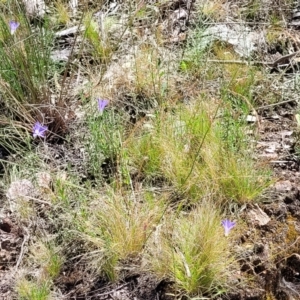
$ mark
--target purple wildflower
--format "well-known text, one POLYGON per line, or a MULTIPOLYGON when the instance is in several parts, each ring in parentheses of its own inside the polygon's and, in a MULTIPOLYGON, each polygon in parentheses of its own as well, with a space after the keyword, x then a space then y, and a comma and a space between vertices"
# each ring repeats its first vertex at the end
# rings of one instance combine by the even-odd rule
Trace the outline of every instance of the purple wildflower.
POLYGON ((222 224, 224 228, 225 232, 225 236, 228 236, 230 231, 236 224, 236 222, 231 222, 230 220, 226 219, 224 220, 222 220, 222 224))
POLYGON ((13 35, 19 26, 21 24, 17 22, 12 20, 13 21, 9 21, 9 25, 11 34, 13 35))
POLYGON ((98 99, 98 108, 101 114, 102 113, 103 113, 105 107, 108 105, 109 101, 105 99, 98 99))
POLYGON ((37 121, 34 125, 33 130, 33 137, 36 138, 37 136, 40 137, 44 138, 45 136, 45 134, 48 129, 48 127, 47 126, 43 126, 40 122, 37 121))

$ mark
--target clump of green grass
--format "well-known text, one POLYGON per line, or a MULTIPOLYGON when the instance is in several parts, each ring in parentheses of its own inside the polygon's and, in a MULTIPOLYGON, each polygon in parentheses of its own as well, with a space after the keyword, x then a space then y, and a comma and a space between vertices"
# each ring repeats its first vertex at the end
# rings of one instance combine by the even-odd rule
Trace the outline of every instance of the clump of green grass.
POLYGON ((50 286, 48 283, 44 282, 41 283, 28 280, 24 278, 18 282, 16 290, 18 295, 18 299, 23 300, 46 300, 50 299, 50 286))
POLYGON ((48 126, 50 132, 56 136, 66 132, 66 123, 65 115, 67 110, 66 101, 66 87, 64 82, 60 87, 55 82, 56 74, 61 71, 51 58, 51 53, 54 43, 55 38, 53 29, 48 19, 32 24, 23 5, 18 1, 13 0, 8 7, 8 12, 0 14, 0 53, 1 57, 0 66, 1 107, 0 138, 1 143, 8 151, 20 151, 23 149, 28 149, 29 137, 31 135, 33 125, 37 121, 48 126), (10 24, 11 20, 19 24, 15 31, 11 31, 10 24))
POLYGON ((164 211, 164 201, 155 198, 148 193, 142 194, 127 193, 119 194, 111 190, 96 199, 90 203, 90 208, 87 212, 83 214, 79 221, 80 225, 80 235, 90 250, 94 250, 96 253, 90 261, 90 264, 92 268, 103 274, 111 280, 115 280, 120 275, 118 271, 123 264, 126 264, 129 259, 137 260, 140 257, 152 232, 155 225, 157 225, 164 211))
POLYGON ((233 262, 232 256, 230 253, 230 244, 224 234, 220 225, 221 223, 220 212, 212 203, 203 201, 189 213, 169 214, 161 228, 157 228, 157 232, 153 236, 152 245, 150 255, 150 263, 155 273, 162 277, 167 277, 174 281, 178 287, 187 293, 191 296, 208 296, 213 297, 224 292, 226 287, 229 274, 229 268, 233 262))
POLYGON ((45 28, 37 27, 33 28, 24 11, 20 8, 12 17, 19 21, 20 25, 12 35, 8 23, 9 19, 5 16, 1 15, 0 22, 0 34, 2 46, 1 51, 2 60, 1 61, 1 82, 11 101, 15 100, 20 103, 25 103, 36 104, 41 102, 43 96, 47 96, 47 88, 43 85, 47 82, 49 74, 50 52, 53 41, 53 33, 45 28))
POLYGON ((112 18, 107 17, 103 20, 101 20, 101 29, 98 24, 94 21, 91 13, 87 13, 87 14, 82 24, 85 26, 85 31, 84 36, 90 47, 91 53, 92 58, 97 61, 104 63, 108 63, 114 51, 115 47, 113 40, 109 38, 109 30, 116 21, 112 18))
POLYGON ((27 267, 31 269, 34 267, 38 268, 37 275, 29 279, 25 276, 21 276, 18 280, 16 284, 16 291, 20 299, 27 300, 43 300, 50 299, 51 292, 51 288, 53 285, 53 280, 55 280, 59 274, 61 270, 63 263, 63 258, 61 254, 53 244, 40 241, 30 246, 30 252, 27 263, 30 262, 30 266, 27 267))
POLYGON ((189 34, 187 44, 183 51, 184 51, 180 63, 180 71, 191 76, 195 79, 213 79, 220 75, 218 71, 217 73, 217 68, 213 68, 206 63, 213 41, 212 37, 206 33, 207 27, 204 26, 202 27, 199 26, 189 34))
MULTIPOLYGON (((208 104, 198 99, 197 103, 178 107, 171 112, 161 112, 151 119, 141 130, 130 136, 126 143, 129 162, 139 176, 150 181, 156 178, 164 178, 166 183, 171 184, 177 193, 188 196, 192 202, 197 200, 208 193, 214 193, 221 203, 230 199, 240 203, 252 201, 268 183, 268 177, 264 171, 257 170, 253 161, 245 149, 245 144, 236 151, 224 140, 224 130, 227 130, 222 125, 222 109, 219 104, 213 103, 208 104)), ((225 136, 230 141, 235 139, 231 135, 236 133, 232 131, 225 136)), ((243 133, 240 129, 239 134, 243 133)))

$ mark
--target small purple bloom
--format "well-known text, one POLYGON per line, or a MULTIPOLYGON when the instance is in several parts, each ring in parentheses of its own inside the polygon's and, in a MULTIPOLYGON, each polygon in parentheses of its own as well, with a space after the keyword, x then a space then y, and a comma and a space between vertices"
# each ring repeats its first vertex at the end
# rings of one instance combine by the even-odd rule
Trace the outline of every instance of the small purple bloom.
POLYGON ((105 107, 108 105, 109 101, 105 99, 98 99, 98 108, 101 114, 102 113, 103 113, 105 107))
POLYGON ((34 125, 33 130, 33 137, 36 138, 37 136, 40 137, 44 138, 45 136, 45 134, 48 129, 48 127, 47 126, 43 126, 40 122, 37 121, 34 125))
POLYGON ((222 224, 224 228, 225 232, 225 236, 228 236, 230 231, 236 224, 236 222, 231 222, 230 220, 226 219, 224 220, 222 220, 222 224))
POLYGON ((21 24, 15 21, 9 21, 9 25, 11 34, 13 35, 19 26, 21 24))

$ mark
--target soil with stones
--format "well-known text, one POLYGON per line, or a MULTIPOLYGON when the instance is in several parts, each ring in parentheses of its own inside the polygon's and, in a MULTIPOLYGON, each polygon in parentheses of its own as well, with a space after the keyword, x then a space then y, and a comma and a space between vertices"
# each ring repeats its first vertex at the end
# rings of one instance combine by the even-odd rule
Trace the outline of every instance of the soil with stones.
POLYGON ((295 101, 278 106, 270 107, 259 112, 260 118, 260 139, 257 143, 257 152, 260 160, 270 164, 275 174, 276 181, 261 198, 257 204, 247 206, 241 214, 241 219, 245 220, 247 224, 243 233, 237 242, 236 249, 240 266, 240 273, 235 276, 236 282, 236 291, 230 293, 223 299, 245 299, 249 300, 276 299, 281 300, 300 299, 300 163, 297 124, 295 116, 297 107, 295 101), (249 279, 250 285, 244 289, 239 283, 241 277, 249 279))

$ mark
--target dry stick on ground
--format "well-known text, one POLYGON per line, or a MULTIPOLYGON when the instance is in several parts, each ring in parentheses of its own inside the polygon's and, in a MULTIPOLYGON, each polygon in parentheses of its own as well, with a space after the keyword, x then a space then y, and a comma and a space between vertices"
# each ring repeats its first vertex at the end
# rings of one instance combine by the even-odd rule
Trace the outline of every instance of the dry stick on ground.
POLYGON ((290 54, 283 56, 276 60, 272 62, 261 61, 257 61, 237 60, 217 60, 213 59, 199 60, 202 61, 214 63, 231 64, 253 65, 260 65, 268 67, 273 68, 279 67, 281 65, 285 65, 291 63, 291 59, 300 54, 300 51, 297 51, 290 54))
POLYGON ((257 110, 264 109, 270 107, 277 106, 283 104, 289 103, 291 102, 295 102, 295 99, 291 99, 283 101, 280 102, 271 104, 258 107, 257 110))
POLYGON ((131 284, 132 283, 128 282, 126 283, 121 285, 113 289, 108 292, 103 293, 95 295, 95 291, 96 292, 99 290, 101 289, 99 289, 94 291, 93 292, 94 296, 104 296, 109 295, 127 286, 131 284))
POLYGON ((27 233, 24 236, 23 243, 22 241, 21 249, 17 262, 15 266, 15 272, 16 272, 22 260, 24 253, 25 249, 25 245, 28 241, 29 240, 29 236, 30 236, 28 231, 27 228, 23 228, 23 230, 27 233))
POLYGON ((33 200, 31 201, 35 202, 48 205, 51 207, 52 205, 53 204, 47 201, 41 200, 33 197, 27 196, 26 198, 29 200, 33 200))

